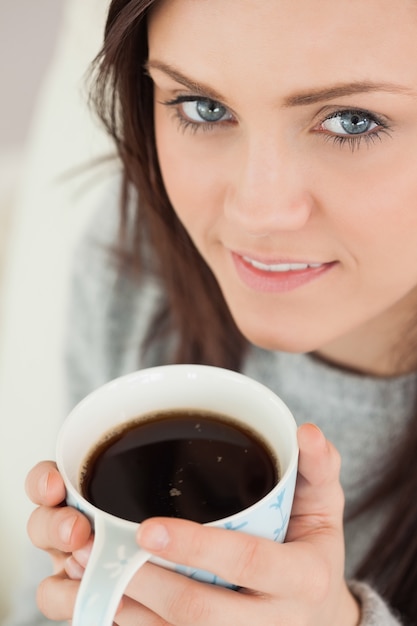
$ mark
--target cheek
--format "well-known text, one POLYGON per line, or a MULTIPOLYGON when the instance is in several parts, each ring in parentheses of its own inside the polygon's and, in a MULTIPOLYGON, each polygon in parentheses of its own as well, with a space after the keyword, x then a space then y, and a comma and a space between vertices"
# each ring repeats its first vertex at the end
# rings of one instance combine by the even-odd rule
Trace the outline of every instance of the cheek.
POLYGON ((366 256, 372 264, 372 254, 379 262, 383 256, 388 263, 393 254, 417 256, 417 179, 414 172, 414 159, 400 151, 390 152, 379 157, 374 151, 369 153, 369 163, 365 166, 359 158, 356 163, 352 160, 343 167, 336 157, 332 163, 327 163, 325 168, 319 160, 314 172, 314 184, 318 192, 322 214, 327 216, 332 235, 345 244, 352 255, 357 258, 366 256))
POLYGON ((214 206, 218 208, 222 206, 222 199, 227 183, 224 173, 226 170, 220 156, 221 152, 203 135, 205 131, 199 131, 196 136, 187 130, 183 131, 177 128, 176 123, 166 113, 157 111, 155 115, 156 143, 159 163, 166 191, 177 214, 186 226, 189 219, 198 215, 209 214, 214 206))

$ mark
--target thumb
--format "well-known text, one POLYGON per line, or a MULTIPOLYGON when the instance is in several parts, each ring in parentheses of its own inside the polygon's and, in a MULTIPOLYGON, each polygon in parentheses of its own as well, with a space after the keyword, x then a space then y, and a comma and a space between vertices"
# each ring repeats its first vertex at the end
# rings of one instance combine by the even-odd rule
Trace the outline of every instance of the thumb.
POLYGON ((289 528, 286 540, 291 541, 298 540, 324 531, 341 532, 343 524, 343 516, 344 498, 339 479, 341 460, 338 452, 331 442, 327 441, 320 429, 312 424, 305 424, 298 429, 298 440, 300 452, 297 482, 294 501, 289 528))

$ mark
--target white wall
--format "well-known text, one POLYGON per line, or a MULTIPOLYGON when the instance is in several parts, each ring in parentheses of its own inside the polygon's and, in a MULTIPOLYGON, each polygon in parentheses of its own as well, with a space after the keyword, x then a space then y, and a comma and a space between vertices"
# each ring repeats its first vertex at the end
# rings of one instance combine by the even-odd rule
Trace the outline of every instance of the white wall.
POLYGON ((36 96, 39 91, 42 80, 54 48, 64 4, 64 0, 0 0, 0 189, 0 285, 2 276, 5 248, 9 226, 9 219, 14 203, 25 145, 36 96))
POLYGON ((24 143, 27 133, 34 102, 35 95, 39 88, 40 80, 53 49, 64 0, 0 0, 0 81, 1 89, 0 112, 0 149, 11 148, 24 143))
MULTIPOLYGON (((3 304, 4 295, 2 290, 5 267, 8 257, 9 238, 21 180, 25 147, 36 98, 55 46, 64 0, 0 0, 0 214, 0 304, 3 304)), ((0 620, 7 611, 13 586, 21 569, 19 558, 23 550, 24 539, 22 530, 23 518, 20 508, 25 507, 21 475, 13 471, 21 456, 15 449, 17 443, 16 430, 22 431, 23 421, 9 415, 4 404, 0 416, 2 437, 0 443, 0 454, 2 458, 0 483, 7 486, 0 489, 1 509, 2 513, 0 549, 2 563, 8 562, 9 566, 0 577, 0 620), (11 503, 6 503, 5 498, 13 498, 11 503), (11 520, 5 511, 10 511, 11 520)), ((0 352, 4 347, 5 341, 2 327, 0 327, 0 352)))
MULTIPOLYGON (((64 416, 62 365, 63 335, 69 271, 73 250, 100 197, 100 184, 93 184, 87 175, 62 182, 62 174, 110 151, 108 140, 93 122, 86 106, 82 80, 86 69, 100 47, 107 0, 0 0, 0 158, 0 178, 7 193, 0 194, 0 229, 6 206, 11 210, 10 231, 3 227, 1 234, 8 241, 2 264, 3 276, 0 292, 0 508, 0 621, 9 609, 12 592, 25 571, 26 522, 32 507, 25 496, 23 486, 27 471, 39 459, 53 457, 56 432, 64 416)), ((0 256, 5 247, 0 238, 0 256)), ((23 603, 29 605, 32 598, 23 603)))

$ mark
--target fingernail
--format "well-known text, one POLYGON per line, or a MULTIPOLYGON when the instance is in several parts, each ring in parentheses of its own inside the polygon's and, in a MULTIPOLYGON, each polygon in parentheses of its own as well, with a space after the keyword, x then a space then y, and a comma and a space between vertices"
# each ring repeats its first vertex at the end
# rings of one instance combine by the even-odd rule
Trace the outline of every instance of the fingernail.
POLYGON ((324 445, 326 444, 326 439, 322 431, 316 424, 312 423, 305 423, 300 427, 299 431, 302 438, 306 432, 309 439, 309 443, 311 443, 311 438, 314 437, 314 442, 324 445))
POLYGON ((169 542, 169 537, 166 527, 159 523, 152 523, 146 524, 140 526, 138 533, 138 543, 144 548, 152 552, 164 550, 167 546, 169 542))
POLYGON ((323 432, 317 425, 313 423, 309 423, 309 428, 313 430, 321 439, 323 439, 325 438, 323 432))
POLYGON ((60 524, 59 529, 59 535, 62 541, 66 544, 70 544, 72 534, 77 518, 75 515, 70 517, 66 517, 60 524))
POLYGON ((42 499, 46 499, 47 494, 50 475, 50 473, 49 472, 42 474, 42 475, 39 480, 38 484, 38 488, 39 494, 40 495, 42 499))

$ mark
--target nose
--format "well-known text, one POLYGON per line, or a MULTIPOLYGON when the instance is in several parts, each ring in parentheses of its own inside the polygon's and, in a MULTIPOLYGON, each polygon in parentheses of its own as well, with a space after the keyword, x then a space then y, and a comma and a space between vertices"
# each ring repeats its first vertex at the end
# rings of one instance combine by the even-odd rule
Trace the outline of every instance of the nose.
POLYGON ((272 234, 274 231, 293 230, 301 229, 308 221, 313 211, 315 203, 311 192, 308 187, 301 163, 296 154, 290 155, 291 150, 282 150, 270 137, 265 140, 248 142, 243 150, 241 148, 234 162, 233 175, 226 193, 224 210, 226 218, 243 229, 248 233, 259 236, 272 234))

